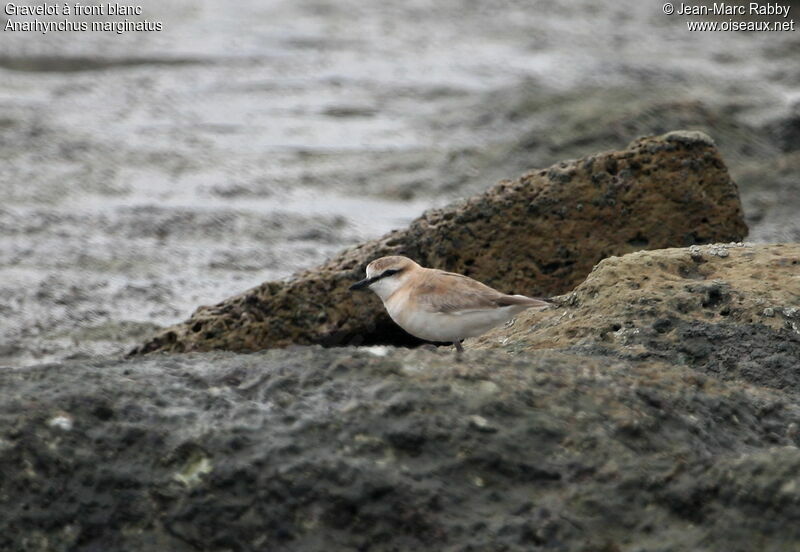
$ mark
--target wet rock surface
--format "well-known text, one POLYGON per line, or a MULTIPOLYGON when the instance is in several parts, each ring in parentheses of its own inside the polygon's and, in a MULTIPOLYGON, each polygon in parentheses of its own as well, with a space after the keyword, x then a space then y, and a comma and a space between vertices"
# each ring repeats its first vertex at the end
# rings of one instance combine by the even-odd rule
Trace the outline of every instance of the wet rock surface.
POLYGON ((524 313, 513 326, 498 329, 475 340, 475 346, 483 348, 506 348, 516 351, 546 348, 585 352, 632 360, 656 359, 690 367, 714 376, 800 392, 800 244, 758 245, 735 243, 641 252, 602 260, 584 282, 572 292, 558 299, 560 306, 537 313, 524 313))
POLYGON ((362 277, 366 265, 379 256, 400 254, 411 257, 423 265, 463 273, 509 293, 543 296, 566 292, 583 279, 597 261, 608 256, 639 250, 741 239, 747 232, 736 187, 711 139, 701 132, 679 131, 635 141, 625 150, 598 154, 527 173, 515 181, 502 181, 482 194, 442 209, 430 210, 404 230, 400 230, 341 253, 319 267, 298 274, 290 281, 268 282, 212 307, 200 307, 189 320, 164 330, 135 350, 136 354, 157 351, 183 352, 219 349, 243 351, 299 344, 333 345, 371 343, 408 344, 416 341, 393 324, 375 296, 353 296, 348 285, 362 277))
POLYGON ((134 549, 187 551, 260 550, 533 550, 786 551, 799 546, 800 415, 795 391, 720 380, 693 369, 652 360, 630 361, 583 353, 469 351, 459 363, 449 351, 411 351, 391 348, 331 349, 312 347, 240 355, 229 353, 153 356, 126 360, 95 360, 0 371, 0 543, 2 550, 48 551, 134 549))

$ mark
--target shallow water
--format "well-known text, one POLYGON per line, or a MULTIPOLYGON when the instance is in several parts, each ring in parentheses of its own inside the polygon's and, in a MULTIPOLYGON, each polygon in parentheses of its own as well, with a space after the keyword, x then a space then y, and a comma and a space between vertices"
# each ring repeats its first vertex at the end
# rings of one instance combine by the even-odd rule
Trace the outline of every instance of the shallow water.
POLYGON ((143 1, 144 16, 165 23, 161 33, 0 33, 0 363, 19 364, 122 352, 156 327, 183 319, 200 304, 211 304, 261 282, 312 266, 342 248, 406 224, 425 209, 473 193, 523 170, 614 147, 671 123, 703 128, 715 137, 741 186, 755 241, 800 240, 798 184, 792 105, 800 99, 800 33, 689 33, 680 17, 666 17, 655 4, 633 1, 585 2, 429 0, 399 3, 310 0, 219 2, 143 1), (710 115, 673 118, 674 106, 697 100, 710 115), (762 175, 776 167, 779 173, 761 187, 762 175), (621 124, 630 113, 634 124, 621 124))

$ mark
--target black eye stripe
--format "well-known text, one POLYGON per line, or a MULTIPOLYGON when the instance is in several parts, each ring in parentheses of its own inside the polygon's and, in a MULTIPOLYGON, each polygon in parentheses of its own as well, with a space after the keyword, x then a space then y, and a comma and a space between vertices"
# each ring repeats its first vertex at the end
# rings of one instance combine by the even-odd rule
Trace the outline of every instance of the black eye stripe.
POLYGON ((402 269, 389 269, 376 276, 375 276, 370 280, 375 281, 376 281, 395 274, 402 271, 400 270, 402 269))

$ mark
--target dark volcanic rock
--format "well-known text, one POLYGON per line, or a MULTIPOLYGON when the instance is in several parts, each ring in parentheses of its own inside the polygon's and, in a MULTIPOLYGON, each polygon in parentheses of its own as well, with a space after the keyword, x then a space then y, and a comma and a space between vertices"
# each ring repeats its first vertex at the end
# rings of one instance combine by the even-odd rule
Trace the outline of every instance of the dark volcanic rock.
POLYGON ((642 252, 603 260, 575 291, 561 298, 559 308, 540 312, 523 314, 513 327, 498 329, 478 339, 477 347, 510 349, 517 351, 536 349, 559 349, 609 355, 629 359, 657 359, 688 366, 725 379, 742 379, 757 384, 800 391, 800 244, 752 245, 715 245, 642 252))
POLYGON ((731 180, 717 149, 706 135, 698 132, 674 132, 659 137, 637 140, 626 150, 599 154, 526 174, 515 181, 502 181, 483 194, 456 205, 428 212, 404 229, 339 254, 323 266, 298 274, 292 281, 266 283, 212 307, 200 307, 189 320, 166 329, 136 349, 135 353, 201 351, 217 349, 247 351, 298 344, 410 343, 416 341, 394 325, 370 293, 353 297, 346 288, 362 276, 367 262, 389 253, 406 255, 425 265, 464 273, 507 292, 543 295, 566 292, 580 282, 597 262, 606 257, 639 250, 741 239, 747 233, 735 184, 731 180))
POLYGON ((654 361, 634 362, 540 351, 511 356, 499 351, 469 351, 461 364, 444 351, 325 349, 315 347, 242 355, 224 353, 148 357, 129 360, 52 365, 0 372, 0 550, 16 551, 170 550, 175 551, 483 550, 640 551, 787 551, 800 547, 799 410, 794 394, 726 382, 654 361))

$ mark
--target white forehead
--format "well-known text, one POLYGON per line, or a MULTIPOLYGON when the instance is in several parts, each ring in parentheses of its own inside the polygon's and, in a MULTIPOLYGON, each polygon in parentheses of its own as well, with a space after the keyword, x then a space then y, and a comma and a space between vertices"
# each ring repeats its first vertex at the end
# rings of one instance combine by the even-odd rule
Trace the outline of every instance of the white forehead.
POLYGON ((414 264, 414 263, 404 257, 394 256, 378 258, 374 260, 367 265, 366 272, 368 278, 379 275, 389 269, 400 270, 408 268, 414 264))

